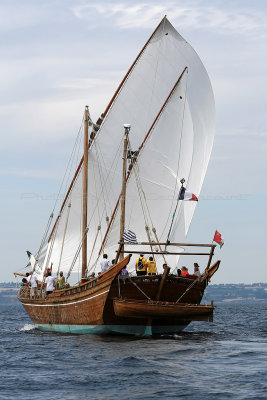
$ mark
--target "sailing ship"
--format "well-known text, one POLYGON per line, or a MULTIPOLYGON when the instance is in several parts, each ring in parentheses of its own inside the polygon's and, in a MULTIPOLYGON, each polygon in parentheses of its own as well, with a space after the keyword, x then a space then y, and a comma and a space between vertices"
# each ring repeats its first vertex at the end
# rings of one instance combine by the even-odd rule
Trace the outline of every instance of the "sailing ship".
POLYGON ((84 111, 84 152, 53 225, 54 214, 50 216, 40 247, 35 257, 30 253, 31 267, 41 283, 49 265, 53 265, 53 271, 57 276, 62 270, 69 281, 71 274, 81 271, 78 283, 55 290, 46 297, 43 282, 39 285, 36 296, 31 297, 29 288, 23 287, 17 296, 37 328, 44 331, 76 333, 117 333, 141 335, 150 335, 181 332, 191 321, 212 321, 214 304, 201 304, 206 286, 219 267, 220 261, 211 264, 216 244, 206 244, 186 243, 186 237, 197 202, 181 200, 181 191, 190 190, 199 195, 209 160, 213 143, 215 114, 214 98, 208 75, 197 54, 164 17, 145 44, 123 79, 104 112, 95 124, 91 120, 88 107, 84 111), (200 277, 181 277, 176 274, 177 263, 180 256, 207 257, 207 263, 200 277), (157 275, 135 275, 135 258, 140 254, 153 257, 157 264, 157 275), (98 273, 99 263, 104 253, 115 259, 112 266, 103 273, 98 273), (130 271, 129 275, 122 275, 121 271, 126 268, 130 271), (127 231, 133 238, 127 240, 127 231))

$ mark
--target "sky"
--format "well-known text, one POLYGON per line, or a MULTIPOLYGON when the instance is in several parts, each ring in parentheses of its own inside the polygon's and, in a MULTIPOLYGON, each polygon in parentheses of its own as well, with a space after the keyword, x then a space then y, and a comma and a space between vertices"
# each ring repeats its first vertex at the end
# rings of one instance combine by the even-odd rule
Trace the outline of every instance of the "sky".
POLYGON ((45 0, 0 0, 0 174, 1 184, 0 209, 1 281, 14 281, 12 272, 19 270, 27 264, 26 250, 37 251, 78 131, 85 105, 89 105, 92 119, 96 120, 105 109, 115 90, 153 30, 165 14, 179 32, 196 50, 208 71, 214 91, 216 106, 216 135, 210 163, 188 237, 188 242, 212 242, 215 230, 221 231, 225 244, 222 249, 216 248, 215 259, 222 259, 220 268, 211 283, 240 283, 267 282, 267 258, 266 254, 267 216, 267 99, 267 2, 263 0, 164 0, 143 1, 45 0))

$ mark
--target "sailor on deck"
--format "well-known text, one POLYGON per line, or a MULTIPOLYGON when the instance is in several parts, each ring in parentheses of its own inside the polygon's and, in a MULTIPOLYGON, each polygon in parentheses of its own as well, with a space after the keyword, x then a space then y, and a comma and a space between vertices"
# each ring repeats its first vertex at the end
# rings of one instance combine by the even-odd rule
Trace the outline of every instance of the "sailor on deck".
POLYGON ((37 279, 36 275, 32 272, 34 271, 30 271, 30 278, 29 282, 31 287, 30 292, 30 298, 34 298, 35 299, 37 295, 38 282, 37 279))
POLYGON ((188 268, 184 266, 182 266, 181 271, 182 278, 183 277, 189 277, 188 268))
POLYGON ((140 256, 136 261, 136 272, 138 276, 145 275, 146 275, 147 271, 147 260, 145 259, 143 254, 140 254, 140 256))
POLYGON ((54 278, 51 276, 51 272, 49 271, 45 280, 46 292, 46 296, 47 296, 52 293, 53 293, 53 292, 55 288, 54 286, 55 278, 54 278))
POLYGON ((58 279, 59 289, 63 289, 65 286, 65 278, 62 271, 61 270, 60 275, 58 279))
POLYGON ((107 254, 103 254, 103 259, 100 261, 101 273, 103 273, 107 270, 112 266, 108 258, 108 255, 107 254))
POLYGON ((147 263, 147 274, 150 275, 156 275, 157 271, 156 266, 156 262, 157 261, 153 260, 153 257, 149 257, 149 261, 147 263))
POLYGON ((194 263, 194 275, 198 277, 202 276, 201 275, 201 272, 200 274, 198 263, 194 263))

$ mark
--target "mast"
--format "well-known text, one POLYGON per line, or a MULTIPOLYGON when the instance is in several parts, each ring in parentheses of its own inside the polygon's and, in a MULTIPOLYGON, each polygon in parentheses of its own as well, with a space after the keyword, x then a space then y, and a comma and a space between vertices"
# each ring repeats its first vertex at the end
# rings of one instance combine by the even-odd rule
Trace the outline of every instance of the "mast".
POLYGON ((83 168, 84 166, 83 173, 83 206, 82 229, 82 239, 83 237, 82 244, 82 275, 81 277, 83 281, 86 277, 87 257, 87 209, 88 187, 88 125, 89 127, 88 120, 88 114, 89 116, 88 106, 85 107, 84 122, 84 155, 83 160, 84 158, 83 168))
MULTIPOLYGON (((123 235, 125 227, 125 205, 126 185, 127 178, 126 171, 127 157, 127 153, 128 137, 130 129, 130 124, 124 124, 125 131, 124 138, 123 160, 123 162, 122 181, 121 202, 121 206, 120 227, 120 240, 122 243, 123 239, 123 235)), ((120 248, 120 262, 124 257, 124 246, 123 244, 120 248)))

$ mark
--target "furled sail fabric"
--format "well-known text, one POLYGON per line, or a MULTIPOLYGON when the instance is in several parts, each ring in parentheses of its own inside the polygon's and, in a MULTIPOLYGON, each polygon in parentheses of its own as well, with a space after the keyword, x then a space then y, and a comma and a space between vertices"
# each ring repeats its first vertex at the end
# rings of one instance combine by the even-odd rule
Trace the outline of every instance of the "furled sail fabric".
MULTIPOLYGON (((166 18, 164 18, 143 50, 108 111, 88 155, 88 258, 91 266, 96 261, 107 227, 106 217, 110 218, 115 207, 121 190, 122 151, 123 127, 124 123, 131 123, 130 140, 133 151, 138 149, 180 74, 186 66, 189 70, 184 75, 147 141, 138 159, 138 173, 151 210, 151 217, 160 238, 165 240, 173 204, 179 188, 179 181, 183 176, 187 181, 187 188, 198 195, 201 188, 212 148, 214 132, 214 100, 209 78, 198 56, 188 43, 177 32, 166 18), (159 211, 163 208, 167 210, 159 218, 159 211)), ((66 272, 69 268, 82 240, 81 228, 82 204, 82 167, 69 194, 57 224, 50 239, 46 261, 66 272)), ((140 204, 136 198, 137 190, 135 184, 134 173, 127 184, 127 196, 126 215, 127 225, 137 236, 138 241, 147 239, 145 234, 143 218, 135 218, 143 215, 140 204)), ((194 212, 195 204, 183 205, 179 209, 172 234, 171 240, 184 240, 194 212)), ((115 258, 115 247, 119 239, 118 230, 118 216, 116 215, 104 247, 110 258, 115 258)), ((74 266, 74 270, 80 266, 79 255, 74 266)))

